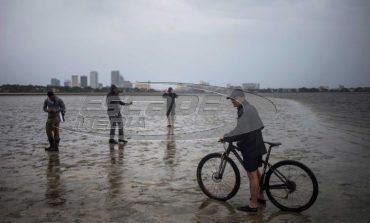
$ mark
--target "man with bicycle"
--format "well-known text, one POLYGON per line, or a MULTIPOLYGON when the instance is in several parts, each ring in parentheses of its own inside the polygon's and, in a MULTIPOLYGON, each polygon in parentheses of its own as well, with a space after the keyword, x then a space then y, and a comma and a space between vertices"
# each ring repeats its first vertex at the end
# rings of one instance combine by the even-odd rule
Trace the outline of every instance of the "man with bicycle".
POLYGON ((237 145, 242 155, 245 169, 247 170, 249 181, 251 198, 250 199, 249 205, 243 207, 239 207, 238 210, 249 212, 257 212, 257 203, 266 204, 263 193, 259 191, 259 181, 261 174, 258 168, 262 166, 262 155, 267 153, 261 130, 264 128, 263 124, 255 107, 247 102, 244 93, 241 89, 234 89, 231 94, 227 99, 231 100, 233 106, 237 108, 237 124, 234 129, 220 138, 220 142, 237 142, 237 145))

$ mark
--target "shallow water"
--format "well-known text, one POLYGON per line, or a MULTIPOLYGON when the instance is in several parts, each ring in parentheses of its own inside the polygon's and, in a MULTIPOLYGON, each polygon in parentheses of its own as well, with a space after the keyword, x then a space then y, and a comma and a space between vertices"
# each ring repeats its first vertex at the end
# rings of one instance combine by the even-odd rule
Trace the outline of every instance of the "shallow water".
MULTIPOLYGON (((110 147, 107 143, 107 134, 105 129, 75 129, 82 112, 81 108, 87 98, 80 96, 61 96, 67 106, 66 122, 61 125, 61 145, 59 153, 45 152, 46 138, 44 127, 46 116, 41 110, 44 96, 10 97, 0 97, 0 160, 1 175, 0 184, 0 222, 88 222, 237 222, 243 221, 258 222, 365 222, 370 218, 370 177, 369 168, 370 146, 366 143, 369 138, 369 123, 361 121, 357 128, 361 130, 362 138, 344 128, 343 122, 334 119, 338 114, 335 109, 330 111, 329 102, 334 105, 333 98, 319 102, 311 102, 304 98, 297 98, 290 100, 276 98, 272 99, 279 109, 275 114, 271 107, 258 99, 254 102, 260 110, 262 118, 267 127, 263 131, 265 140, 282 142, 283 146, 273 151, 272 163, 285 159, 299 160, 309 166, 314 172, 319 181, 320 191, 318 199, 310 209, 300 214, 281 212, 270 202, 255 215, 238 212, 235 207, 247 204, 249 197, 248 182, 244 173, 240 191, 229 202, 217 202, 209 199, 199 190, 195 173, 198 162, 208 153, 223 150, 222 146, 215 141, 218 136, 234 125, 235 110, 225 104, 216 115, 200 116, 196 120, 190 116, 178 117, 173 133, 166 128, 166 120, 160 115, 147 118, 145 128, 141 124, 128 126, 125 132, 130 142, 123 147, 110 147), (150 140, 140 140, 141 131, 146 129, 145 136, 150 140), (329 108, 325 111, 319 103, 325 104, 329 108), (186 134, 195 130, 203 129, 194 134, 186 134)), ((360 116, 349 110, 344 114, 356 121, 360 116)), ((361 105, 366 109, 367 104, 359 99, 361 105)), ((356 122, 350 122, 352 127, 356 128, 356 122)), ((363 120, 370 118, 364 114, 363 120)))

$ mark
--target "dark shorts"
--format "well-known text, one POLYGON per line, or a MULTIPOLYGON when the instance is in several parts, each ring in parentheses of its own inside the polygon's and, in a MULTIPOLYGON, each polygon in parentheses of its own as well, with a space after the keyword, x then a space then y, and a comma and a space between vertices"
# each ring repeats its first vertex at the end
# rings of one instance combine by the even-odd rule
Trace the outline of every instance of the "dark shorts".
POLYGON ((260 167, 262 167, 262 156, 259 156, 255 158, 244 157, 246 156, 243 154, 242 154, 243 156, 244 166, 247 171, 251 172, 256 170, 260 167))

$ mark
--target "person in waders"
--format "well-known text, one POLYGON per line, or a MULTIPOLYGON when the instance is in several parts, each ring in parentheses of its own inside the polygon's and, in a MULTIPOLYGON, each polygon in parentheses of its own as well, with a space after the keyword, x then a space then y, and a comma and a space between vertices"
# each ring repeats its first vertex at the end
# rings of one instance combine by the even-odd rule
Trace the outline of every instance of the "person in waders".
POLYGON ((45 99, 43 107, 44 112, 48 112, 48 116, 46 124, 46 132, 48 139, 49 143, 49 147, 45 148, 46 151, 59 151, 59 144, 60 140, 59 133, 59 125, 61 121, 64 121, 65 107, 63 100, 56 96, 54 94, 52 91, 48 91, 47 94, 47 99, 45 99))
POLYGON ((175 112, 176 104, 175 99, 179 96, 175 93, 173 93, 173 90, 170 86, 167 91, 162 95, 162 97, 167 99, 167 107, 166 114, 168 123, 167 127, 171 127, 175 125, 174 124, 175 112))
POLYGON ((119 106, 131 105, 132 103, 133 102, 127 103, 123 102, 120 100, 118 88, 114 85, 111 85, 111 87, 110 91, 107 96, 106 100, 107 108, 107 112, 109 117, 111 129, 110 127, 110 136, 109 143, 112 144, 117 144, 117 141, 114 140, 115 135, 115 131, 116 125, 118 125, 119 131, 119 144, 126 144, 127 142, 125 139, 124 141, 123 122, 121 112, 120 113, 121 107, 119 106))

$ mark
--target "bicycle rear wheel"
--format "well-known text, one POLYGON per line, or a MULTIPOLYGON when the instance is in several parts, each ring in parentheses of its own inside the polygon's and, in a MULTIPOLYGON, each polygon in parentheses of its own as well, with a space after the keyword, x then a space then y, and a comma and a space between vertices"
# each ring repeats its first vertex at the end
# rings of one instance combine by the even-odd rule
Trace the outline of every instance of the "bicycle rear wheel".
POLYGON ((315 176, 309 168, 300 162, 289 160, 285 160, 277 163, 270 168, 266 175, 266 193, 272 203, 282 210, 287 211, 301 212, 309 208, 315 201, 318 195, 318 184, 315 176))
POLYGON ((200 187, 203 192, 209 197, 216 200, 225 201, 233 197, 237 192, 240 186, 240 174, 238 169, 236 165, 229 157, 225 157, 224 162, 225 167, 224 170, 223 175, 219 175, 219 172, 221 164, 221 160, 222 154, 218 153, 213 153, 206 156, 202 159, 198 165, 197 170, 197 180, 200 187))

